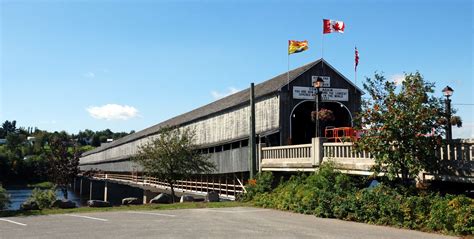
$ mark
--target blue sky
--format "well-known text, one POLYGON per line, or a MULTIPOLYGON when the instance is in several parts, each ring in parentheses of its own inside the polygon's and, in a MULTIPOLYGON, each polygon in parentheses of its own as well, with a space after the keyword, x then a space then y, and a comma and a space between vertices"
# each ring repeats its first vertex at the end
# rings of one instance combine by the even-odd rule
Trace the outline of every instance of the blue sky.
POLYGON ((383 72, 387 78, 396 79, 405 73, 420 71, 428 81, 437 83, 436 94, 441 95, 441 89, 448 84, 454 89, 453 103, 470 105, 454 105, 463 119, 465 127, 454 131, 454 137, 474 137, 473 29, 473 1, 267 1, 1 1, 0 121, 16 119, 21 126, 33 126, 49 130, 65 130, 72 133, 85 129, 101 130, 107 128, 117 131, 140 130, 213 101, 217 97, 248 87, 251 82, 259 83, 287 70, 287 40, 308 40, 310 47, 308 51, 291 56, 291 69, 321 58, 322 36, 322 19, 326 18, 344 21, 346 25, 345 34, 329 34, 324 36, 324 58, 349 79, 354 79, 354 45, 358 47, 360 54, 357 85, 361 86, 361 80, 377 71, 383 72))

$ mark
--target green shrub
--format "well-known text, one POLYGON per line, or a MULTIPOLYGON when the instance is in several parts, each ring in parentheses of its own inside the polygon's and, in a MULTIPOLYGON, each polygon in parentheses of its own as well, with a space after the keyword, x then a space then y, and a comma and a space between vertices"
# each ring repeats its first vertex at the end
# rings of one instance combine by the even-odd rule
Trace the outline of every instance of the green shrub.
POLYGON ((42 182, 33 184, 29 184, 27 185, 28 187, 44 189, 53 189, 55 187, 54 183, 46 181, 44 182, 42 182))
POLYGON ((448 232, 453 231, 460 234, 474 234, 474 200, 466 197, 467 196, 460 196, 446 195, 445 197, 437 196, 433 199, 433 201, 427 224, 428 228, 439 231, 448 232))
POLYGON ((422 195, 420 196, 408 196, 401 202, 400 207, 401 211, 403 214, 403 227, 414 229, 421 229, 426 227, 426 221, 430 213, 432 201, 432 195, 422 195))
POLYGON ((267 207, 307 214, 313 214, 319 217, 327 217, 383 225, 388 225, 413 229, 439 231, 447 233, 454 233, 464 235, 472 235, 474 231, 474 200, 464 196, 455 196, 449 195, 443 196, 431 194, 424 192, 418 192, 415 188, 383 183, 371 188, 357 189, 360 182, 333 169, 333 165, 327 164, 321 166, 318 172, 311 174, 300 174, 291 176, 289 180, 281 181, 277 187, 271 191, 271 184, 273 177, 260 175, 266 179, 257 180, 256 184, 249 187, 251 198, 256 206, 267 207))
POLYGON ((244 194, 242 198, 243 201, 248 201, 252 200, 255 196, 255 195, 264 193, 269 192, 272 190, 273 178, 273 174, 270 172, 264 172, 256 174, 256 179, 250 179, 248 184, 246 185, 246 189, 247 193, 244 194))
POLYGON ((354 218, 358 221, 367 222, 373 224, 403 226, 403 213, 400 207, 400 203, 404 200, 403 196, 390 188, 380 183, 378 186, 371 188, 367 188, 360 190, 356 193, 354 213, 354 218))
POLYGON ((56 200, 56 195, 55 190, 50 189, 44 190, 38 189, 40 188, 35 188, 32 192, 31 196, 29 197, 27 201, 31 202, 33 201, 37 203, 40 209, 49 208, 50 208, 52 203, 56 200))
POLYGON ((287 182, 281 182, 279 186, 270 194, 255 197, 254 201, 256 205, 268 207, 274 207, 278 209, 289 210, 301 213, 312 214, 323 217, 345 217, 349 212, 349 207, 341 207, 339 202, 343 200, 348 194, 352 194, 354 190, 354 186, 349 177, 334 170, 333 165, 329 164, 323 164, 319 171, 309 175, 305 174, 293 175, 287 182))
POLYGON ((6 190, 2 187, 0 185, 0 210, 2 210, 6 208, 9 204, 10 203, 9 199, 9 195, 8 195, 6 190))

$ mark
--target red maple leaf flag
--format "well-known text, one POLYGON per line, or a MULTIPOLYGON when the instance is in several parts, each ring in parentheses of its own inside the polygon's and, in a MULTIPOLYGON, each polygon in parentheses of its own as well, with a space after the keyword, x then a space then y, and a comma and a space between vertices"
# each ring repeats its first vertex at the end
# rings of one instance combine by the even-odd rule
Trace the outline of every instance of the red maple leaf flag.
POLYGON ((328 19, 323 19, 323 34, 326 34, 335 32, 344 33, 345 25, 343 21, 332 20, 328 19))
POLYGON ((357 47, 355 47, 355 71, 357 71, 357 67, 359 63, 359 53, 357 47))

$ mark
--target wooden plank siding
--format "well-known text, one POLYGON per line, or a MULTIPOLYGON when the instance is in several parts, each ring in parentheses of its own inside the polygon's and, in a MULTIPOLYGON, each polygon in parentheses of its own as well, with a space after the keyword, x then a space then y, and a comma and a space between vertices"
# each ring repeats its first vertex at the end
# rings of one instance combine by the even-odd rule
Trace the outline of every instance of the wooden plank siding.
MULTIPOLYGON (((182 126, 184 128, 192 128, 196 133, 196 145, 216 145, 222 142, 227 142, 249 136, 249 105, 238 107, 223 113, 182 126)), ((157 135, 152 135, 147 137, 138 139, 127 143, 95 153, 86 155, 80 158, 81 165, 81 169, 87 169, 96 168, 106 171, 106 169, 115 169, 112 171, 125 171, 133 166, 131 163, 127 164, 123 162, 120 163, 120 167, 112 167, 110 160, 117 159, 120 161, 125 158, 129 158, 136 154, 139 146, 144 145, 152 140, 157 135), (102 166, 98 164, 100 162, 107 162, 107 165, 102 166)), ((273 95, 273 96, 261 99, 256 102, 256 129, 257 133, 262 133, 279 129, 279 95, 273 95)), ((248 170, 247 154, 248 148, 245 147, 241 149, 234 149, 216 153, 210 154, 211 161, 215 162, 219 173, 238 172, 248 170)))
MULTIPOLYGON (((190 128, 196 132, 196 144, 201 145, 208 145, 231 141, 234 139, 238 139, 249 136, 249 122, 250 114, 248 104, 232 110, 226 113, 220 114, 213 117, 184 126, 183 128, 190 128)), ((279 128, 279 96, 277 95, 256 102, 256 134, 274 130, 279 128)))

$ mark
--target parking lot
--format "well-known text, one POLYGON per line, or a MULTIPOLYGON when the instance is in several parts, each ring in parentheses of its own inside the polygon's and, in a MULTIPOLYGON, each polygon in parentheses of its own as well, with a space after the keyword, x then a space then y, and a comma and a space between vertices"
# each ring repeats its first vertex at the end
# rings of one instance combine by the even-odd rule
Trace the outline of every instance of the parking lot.
POLYGON ((415 238, 420 239, 427 238, 451 238, 445 236, 414 231, 329 219, 318 218, 311 216, 273 210, 256 208, 240 207, 236 208, 214 208, 146 211, 123 211, 67 214, 40 216, 16 217, 0 218, 0 238, 10 239, 15 238, 415 238))

